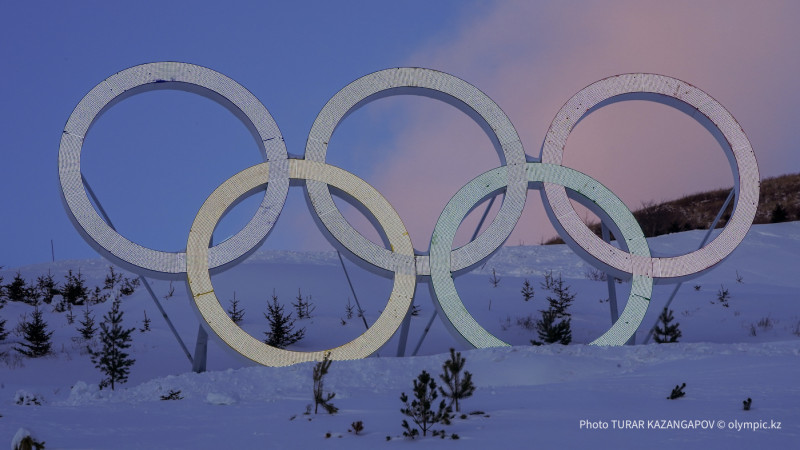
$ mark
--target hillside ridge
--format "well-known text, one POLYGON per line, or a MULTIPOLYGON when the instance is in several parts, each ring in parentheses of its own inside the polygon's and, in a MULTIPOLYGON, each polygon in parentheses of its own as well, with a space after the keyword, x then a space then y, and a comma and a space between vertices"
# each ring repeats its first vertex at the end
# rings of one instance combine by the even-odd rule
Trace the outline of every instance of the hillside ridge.
MULTIPOLYGON (((727 188, 688 195, 678 199, 657 204, 649 203, 633 212, 646 237, 651 237, 684 231, 709 228, 730 192, 731 188, 727 188)), ((800 220, 800 173, 778 176, 761 180, 759 204, 753 224, 777 223, 796 220, 800 220)), ((726 209, 716 228, 724 227, 731 216, 734 202, 732 201, 726 209)), ((554 237, 544 243, 545 245, 560 244, 564 242, 560 237, 554 237)), ((588 226, 595 234, 600 235, 600 223, 593 223, 588 226)))

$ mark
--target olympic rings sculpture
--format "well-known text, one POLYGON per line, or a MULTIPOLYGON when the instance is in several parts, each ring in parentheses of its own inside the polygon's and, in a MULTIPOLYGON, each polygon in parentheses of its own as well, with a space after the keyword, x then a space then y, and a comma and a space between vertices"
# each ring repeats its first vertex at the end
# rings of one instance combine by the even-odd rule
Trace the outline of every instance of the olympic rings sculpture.
POLYGON ((635 333, 648 308, 654 282, 678 282, 703 273, 727 257, 744 238, 755 216, 760 186, 758 168, 750 142, 732 115, 708 94, 683 81, 661 75, 637 73, 614 76, 596 82, 578 92, 559 110, 548 131, 538 159, 527 157, 516 130, 499 106, 474 86, 452 75, 424 68, 391 68, 364 76, 342 89, 324 106, 311 127, 303 160, 289 158, 282 136, 270 113, 249 91, 231 79, 208 68, 180 62, 155 62, 126 69, 97 84, 79 103, 66 123, 59 150, 59 176, 63 203, 73 224, 85 239, 104 256, 137 273, 170 278, 185 276, 200 322, 241 355, 264 366, 280 366, 321 359, 328 352, 333 360, 365 358, 381 347, 396 332, 411 308, 418 276, 430 276, 433 303, 448 330, 460 341, 476 348, 509 345, 480 326, 464 307, 452 278, 486 260, 506 241, 521 215, 529 188, 540 188, 547 214, 568 245, 589 263, 619 278, 633 279, 629 299, 618 321, 591 344, 622 345, 635 333), (154 89, 179 89, 203 95, 226 107, 242 121, 257 140, 265 162, 245 169, 221 184, 204 202, 190 229, 185 252, 169 253, 146 248, 121 236, 100 217, 88 199, 81 173, 81 148, 91 126, 103 112, 126 97, 154 89), (614 193, 587 175, 561 165, 567 136, 584 117, 608 104, 635 98, 667 104, 691 116, 712 133, 726 153, 734 176, 735 203, 732 216, 721 233, 701 249, 677 257, 652 257, 644 234, 630 211, 614 193), (209 273, 241 262, 264 241, 279 215, 287 195, 290 179, 304 180, 308 201, 322 230, 338 249, 377 270, 393 274, 394 284, 386 306, 375 323, 355 340, 335 348, 314 352, 300 352, 274 348, 250 336, 228 317, 215 294, 209 273), (436 223, 428 254, 416 254, 401 218, 378 191, 354 174, 325 163, 327 147, 339 123, 364 104, 391 95, 421 95, 445 101, 466 113, 486 131, 503 164, 473 179, 453 196, 436 223), (267 186, 259 209, 240 233, 210 248, 212 234, 220 218, 244 195, 267 186), (469 211, 498 192, 505 193, 500 211, 478 238, 459 248, 452 249, 455 232, 469 211), (349 224, 332 200, 330 186, 351 197, 378 225, 389 248, 372 243, 349 224), (619 249, 595 236, 580 219, 568 199, 572 198, 587 206, 609 226, 619 242, 619 249))

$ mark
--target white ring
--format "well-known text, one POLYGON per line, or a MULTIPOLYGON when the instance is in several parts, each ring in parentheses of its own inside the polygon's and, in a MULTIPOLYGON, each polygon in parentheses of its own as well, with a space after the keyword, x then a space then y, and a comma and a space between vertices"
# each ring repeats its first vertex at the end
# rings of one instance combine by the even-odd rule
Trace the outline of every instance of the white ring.
POLYGON ((696 120, 713 134, 721 145, 729 160, 734 176, 735 203, 732 216, 720 234, 701 249, 680 256, 643 259, 607 244, 588 229, 574 210, 563 186, 545 183, 542 193, 545 206, 561 236, 579 253, 585 253, 600 262, 604 269, 620 276, 631 273, 630 264, 646 266, 652 277, 666 279, 675 282, 699 275, 727 257, 744 238, 753 221, 758 203, 760 182, 757 164, 752 147, 740 125, 722 105, 700 89, 680 80, 662 75, 636 73, 613 76, 593 83, 576 94, 563 106, 551 124, 542 147, 541 162, 561 165, 568 136, 580 120, 599 108, 615 102, 636 99, 655 101, 678 109, 696 120))
POLYGON ((288 190, 288 176, 287 151, 278 127, 265 107, 246 89, 226 76, 204 67, 178 62, 157 62, 132 67, 113 75, 96 86, 80 101, 69 118, 62 136, 59 152, 59 176, 62 199, 71 220, 81 234, 98 252, 135 272, 141 273, 143 269, 153 276, 174 278, 186 271, 185 253, 153 250, 135 243, 120 235, 101 218, 90 202, 84 187, 81 171, 81 149, 92 124, 106 110, 123 99, 142 92, 161 89, 183 90, 206 96, 230 110, 243 122, 255 137, 264 158, 272 162, 272 180, 256 213, 246 226, 234 236, 211 248, 211 267, 215 268, 232 262, 247 255, 270 230, 284 204, 288 190))

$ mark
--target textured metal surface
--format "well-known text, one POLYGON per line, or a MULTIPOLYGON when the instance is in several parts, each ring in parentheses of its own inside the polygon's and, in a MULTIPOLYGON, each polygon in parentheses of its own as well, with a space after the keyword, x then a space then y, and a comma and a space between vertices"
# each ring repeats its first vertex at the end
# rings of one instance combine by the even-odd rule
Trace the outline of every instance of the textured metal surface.
POLYGON ((756 159, 750 143, 738 122, 723 106, 703 91, 681 80, 661 75, 637 73, 613 76, 593 83, 576 94, 561 108, 550 126, 541 150, 542 163, 561 164, 568 136, 579 122, 595 110, 612 103, 629 100, 649 100, 673 107, 687 114, 707 129, 719 142, 729 161, 734 177, 735 203, 732 216, 720 234, 706 246, 684 255, 670 257, 641 259, 604 242, 587 228, 572 207, 563 186, 545 182, 543 200, 555 226, 565 241, 581 254, 585 252, 600 261, 602 268, 622 277, 631 273, 629 269, 632 261, 637 265, 645 266, 654 278, 675 282, 701 274, 728 256, 744 238, 754 218, 759 196, 760 181, 756 159))
MULTIPOLYGON (((438 219, 432 235, 430 257, 432 298, 448 329, 456 339, 476 348, 483 348, 509 345, 484 329, 466 309, 457 292, 449 262, 455 233, 468 212, 487 197, 504 187, 507 167, 503 166, 486 172, 472 180, 453 196, 438 219)), ((551 183, 568 188, 602 208, 622 232, 622 236, 629 244, 630 253, 640 258, 650 258, 650 251, 642 231, 629 209, 610 191, 594 179, 580 172, 559 165, 528 163, 526 167, 526 181, 551 183)), ((641 266, 634 265, 630 259, 626 268, 633 277, 632 288, 625 308, 620 317, 607 332, 592 343, 602 345, 623 345, 635 333, 647 310, 652 292, 653 280, 650 273, 641 266)))
MULTIPOLYGON (((325 162, 328 145, 337 126, 350 114, 362 106, 377 99, 397 95, 419 95, 438 99, 463 111, 480 125, 493 143, 500 158, 508 167, 506 184, 507 188, 501 208, 492 222, 478 238, 455 250, 451 260, 452 270, 461 270, 475 265, 498 248, 511 233, 523 210, 527 193, 525 177, 525 155, 518 134, 507 116, 489 97, 472 85, 449 74, 424 68, 393 68, 369 74, 349 84, 328 101, 316 118, 309 135, 304 158, 313 161, 325 162)), ((364 237, 349 224, 335 205, 327 186, 314 181, 308 181, 307 189, 312 205, 325 228, 348 250, 373 266, 390 270, 398 263, 397 256, 389 250, 375 244, 364 237)), ((423 270, 418 274, 427 275, 428 262, 424 261, 418 266, 423 270)), ((417 259, 428 259, 423 255, 417 259)))
POLYGON ((330 358, 337 360, 364 358, 376 351, 390 339, 408 313, 416 287, 416 274, 413 262, 414 251, 410 239, 400 218, 388 202, 373 188, 355 175, 333 166, 311 161, 294 159, 289 161, 290 177, 296 179, 318 181, 337 188, 350 195, 369 209, 385 232, 395 254, 404 256, 405 264, 396 264, 394 272, 394 284, 386 306, 378 318, 367 331, 352 341, 334 348, 312 352, 299 352, 272 347, 249 335, 231 320, 217 298, 209 275, 208 254, 208 244, 216 224, 230 205, 247 192, 270 182, 270 163, 264 163, 248 168, 225 181, 204 203, 193 222, 187 244, 187 281, 194 301, 201 316, 202 323, 208 327, 233 349, 254 362, 269 366, 283 366, 306 361, 321 360, 326 353, 330 352, 330 358))
POLYGON ((119 264, 136 272, 161 277, 177 277, 186 271, 185 253, 154 250, 135 243, 120 235, 103 220, 91 204, 81 179, 81 149, 92 125, 100 115, 119 101, 142 92, 161 89, 174 89, 196 93, 214 100, 234 113, 252 133, 265 159, 274 162, 272 166, 271 182, 255 215, 239 233, 210 249, 211 266, 216 267, 229 263, 244 255, 266 236, 281 210, 288 191, 287 152, 278 127, 265 107, 246 89, 231 79, 210 69, 190 64, 174 62, 159 62, 136 66, 117 73, 94 87, 78 104, 67 121, 60 144, 58 165, 62 199, 69 216, 76 228, 97 251, 119 264))
POLYGON ((484 261, 501 246, 519 221, 529 186, 540 186, 548 215, 565 241, 585 260, 619 278, 632 278, 632 289, 625 309, 612 327, 592 344, 622 345, 634 334, 647 309, 654 281, 676 282, 703 272, 724 259, 743 240, 755 214, 759 190, 758 168, 749 142, 732 115, 706 93, 682 81, 661 75, 633 74, 615 76, 594 83, 571 98, 553 120, 542 148, 541 161, 529 163, 511 121, 490 98, 469 83, 444 73, 422 68, 398 68, 379 71, 358 79, 337 93, 318 114, 308 138, 305 159, 289 159, 280 132, 264 106, 242 86, 210 69, 183 63, 163 62, 137 66, 115 74, 92 89, 75 108, 65 127, 59 152, 59 176, 63 201, 74 226, 100 253, 138 273, 172 276, 184 273, 202 324, 240 354, 257 363, 276 366, 321 359, 329 351, 332 359, 353 359, 368 356, 387 342, 409 312, 418 276, 430 276, 433 301, 445 324, 458 340, 475 347, 508 345, 482 328, 461 302, 452 277, 484 261), (230 110, 249 128, 268 162, 249 167, 226 181, 207 198, 191 227, 186 253, 169 253, 145 248, 117 234, 96 212, 88 198, 81 175, 81 148, 93 121, 116 102, 142 91, 167 88, 185 90, 209 97, 230 110), (690 115, 710 131, 724 149, 734 172, 736 203, 732 217, 720 235, 697 251, 677 257, 652 258, 644 235, 629 209, 609 190, 589 176, 560 165, 568 135, 583 117, 608 104, 631 99, 651 100, 670 105, 690 115), (290 178, 304 181, 312 214, 333 245, 348 250, 347 255, 368 267, 390 273, 395 283, 387 304, 377 321, 355 340, 335 348, 313 352, 298 352, 273 348, 250 336, 231 321, 213 292, 209 270, 238 263, 265 239, 285 203, 290 178), (366 103, 391 95, 422 95, 441 100, 468 114, 490 136, 502 165, 475 178, 453 197, 437 221, 428 254, 415 254, 408 232, 399 216, 377 190, 351 173, 325 163, 328 143, 342 120, 366 103), (267 185, 261 207, 244 229, 231 238, 209 249, 212 233, 223 214, 245 194, 267 185), (502 190, 504 197, 500 210, 486 230, 461 248, 452 249, 454 234, 469 211, 486 198, 502 190), (350 197, 360 210, 373 217, 386 239, 388 249, 372 243, 351 227, 332 201, 330 186, 350 197), (600 216, 619 239, 619 249, 596 236, 580 221, 565 191, 600 216))

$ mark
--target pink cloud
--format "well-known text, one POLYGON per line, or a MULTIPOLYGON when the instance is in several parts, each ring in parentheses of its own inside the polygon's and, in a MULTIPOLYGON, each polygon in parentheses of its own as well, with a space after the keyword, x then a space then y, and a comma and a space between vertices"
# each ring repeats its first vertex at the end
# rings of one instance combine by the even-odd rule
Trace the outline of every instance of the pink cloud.
MULTIPOLYGON (((528 154, 537 157, 544 134, 557 111, 576 91, 601 78, 624 72, 654 72, 677 77, 700 87, 721 102, 739 120, 757 152, 762 177, 800 171, 800 157, 794 149, 792 131, 800 92, 793 84, 800 65, 796 49, 800 36, 794 19, 800 17, 800 5, 795 3, 715 2, 617 2, 555 2, 543 5, 538 2, 501 2, 494 9, 465 21, 451 39, 431 44, 411 57, 406 64, 445 70, 479 87, 501 106, 515 124, 528 154)), ((633 209, 650 200, 660 201, 703 190, 732 185, 732 177, 723 153, 707 132, 685 115, 662 105, 640 102, 628 102, 607 107, 591 115, 571 134, 563 164, 585 172, 607 185, 633 209)), ((470 179, 500 163, 483 132, 465 116, 451 107, 420 104, 394 142, 390 157, 367 177, 390 200, 405 221, 417 249, 426 249, 435 221, 451 196, 470 179)), ((541 208, 537 192, 530 192, 530 204, 508 243, 535 243, 554 234, 541 208)))

